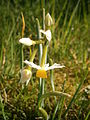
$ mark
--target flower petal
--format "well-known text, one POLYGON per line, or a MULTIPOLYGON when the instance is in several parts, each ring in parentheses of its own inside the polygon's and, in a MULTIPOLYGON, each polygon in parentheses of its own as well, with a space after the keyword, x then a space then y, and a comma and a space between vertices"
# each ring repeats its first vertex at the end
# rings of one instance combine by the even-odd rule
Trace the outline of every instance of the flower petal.
POLYGON ((59 68, 61 68, 66 67, 62 65, 62 67, 60 64, 54 63, 52 66, 45 68, 46 71, 52 69, 59 68))
POLYGON ((18 41, 21 43, 25 45, 30 46, 36 43, 36 42, 32 40, 29 38, 22 38, 18 41))
POLYGON ((23 62, 33 68, 40 69, 42 68, 40 66, 33 63, 34 62, 30 62, 26 60, 23 62))
POLYGON ((47 39, 50 43, 51 37, 51 31, 50 30, 44 31, 45 30, 40 30, 40 32, 44 34, 44 36, 45 34, 47 39))
POLYGON ((51 40, 51 32, 52 31, 48 30, 45 32, 47 40, 50 42, 51 40))
POLYGON ((47 64, 45 64, 44 67, 45 68, 49 67, 49 63, 47 64))

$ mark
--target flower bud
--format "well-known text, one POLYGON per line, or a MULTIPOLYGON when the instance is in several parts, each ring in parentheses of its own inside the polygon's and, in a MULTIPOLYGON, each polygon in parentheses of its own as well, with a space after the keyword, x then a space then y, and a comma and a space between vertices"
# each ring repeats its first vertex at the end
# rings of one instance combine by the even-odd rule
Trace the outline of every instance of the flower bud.
POLYGON ((31 70, 26 69, 22 69, 21 72, 21 77, 20 81, 22 84, 26 82, 26 84, 27 86, 31 78, 32 74, 31 70))
POLYGON ((47 27, 48 25, 48 27, 52 25, 53 25, 53 21, 52 18, 48 12, 45 18, 45 23, 47 27))
POLYGON ((37 43, 29 38, 22 38, 18 41, 21 43, 27 46, 30 46, 35 44, 37 43))

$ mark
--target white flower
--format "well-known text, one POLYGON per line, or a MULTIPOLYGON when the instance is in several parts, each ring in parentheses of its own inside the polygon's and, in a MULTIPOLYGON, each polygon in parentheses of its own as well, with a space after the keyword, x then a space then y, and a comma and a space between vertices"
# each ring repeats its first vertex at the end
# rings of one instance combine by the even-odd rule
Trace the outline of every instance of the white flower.
POLYGON ((50 26, 53 25, 53 21, 52 18, 48 12, 45 18, 45 22, 46 26, 50 26))
POLYGON ((50 30, 44 31, 45 30, 40 30, 40 32, 44 34, 49 42, 51 41, 52 36, 51 35, 51 31, 50 30))
POLYGON ((61 68, 66 67, 62 65, 62 66, 59 64, 55 63, 51 66, 49 66, 49 63, 44 65, 43 67, 40 66, 33 63, 34 62, 30 62, 26 60, 23 62, 25 63, 31 67, 38 69, 37 70, 36 76, 39 77, 43 78, 47 78, 47 74, 46 71, 57 68, 61 68))
POLYGON ((22 83, 22 84, 26 82, 26 86, 27 86, 31 78, 32 74, 31 70, 27 69, 22 69, 21 72, 21 76, 20 83, 22 83))
POLYGON ((25 45, 30 46, 35 44, 37 43, 29 38, 22 38, 18 41, 21 43, 25 45))

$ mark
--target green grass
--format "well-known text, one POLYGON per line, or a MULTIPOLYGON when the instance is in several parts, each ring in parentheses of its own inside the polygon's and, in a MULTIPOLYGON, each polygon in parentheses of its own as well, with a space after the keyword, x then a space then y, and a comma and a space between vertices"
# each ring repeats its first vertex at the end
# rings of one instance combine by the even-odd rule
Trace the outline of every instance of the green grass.
MULTIPOLYGON (((89 102, 90 96, 90 39, 90 34, 89 36, 90 28, 90 14, 85 14, 87 13, 85 6, 85 0, 82 2, 78 0, 74 3, 71 0, 69 4, 67 0, 62 1, 54 0, 43 3, 46 1, 33 0, 29 1, 29 0, 21 2, 21 0, 13 1, 9 0, 6 3, 5 0, 2 0, 0 6, 0 64, 0 120, 29 120, 33 119, 33 120, 41 118, 43 119, 43 111, 49 118, 51 120, 55 119, 56 120, 74 120, 72 119, 81 120, 89 120, 90 112, 90 100, 89 102), (65 68, 61 70, 57 70, 48 72, 48 78, 45 82, 45 94, 41 97, 39 103, 44 97, 44 108, 40 108, 41 113, 38 108, 39 80, 35 76, 36 71, 33 69, 33 75, 30 82, 28 86, 23 89, 21 84, 19 83, 20 79, 20 45, 19 40, 22 36, 22 18, 21 13, 22 11, 25 19, 25 32, 24 36, 27 37, 29 36, 34 39, 37 35, 36 24, 36 18, 38 18, 42 29, 42 21, 43 23, 42 14, 42 8, 45 7, 45 13, 50 12, 55 22, 53 26, 51 26, 52 36, 52 40, 48 48, 48 52, 47 61, 50 62, 50 58, 53 62, 62 63, 65 65, 65 68), (49 93, 53 94, 52 91, 55 90, 60 92, 64 91, 66 93, 71 95, 71 98, 67 99, 67 97, 57 95, 52 97, 49 93), (50 81, 50 76, 53 76, 53 81, 50 81), (52 89, 54 85, 54 89, 52 89)), ((23 46, 24 55, 24 59, 30 59, 30 48, 33 52, 34 47, 28 48, 30 47, 23 46)), ((34 62, 39 64, 38 53, 35 58, 34 62)), ((90 6, 89 3, 88 1, 88 6, 90 6)), ((90 9, 89 12, 90 13, 90 9)))

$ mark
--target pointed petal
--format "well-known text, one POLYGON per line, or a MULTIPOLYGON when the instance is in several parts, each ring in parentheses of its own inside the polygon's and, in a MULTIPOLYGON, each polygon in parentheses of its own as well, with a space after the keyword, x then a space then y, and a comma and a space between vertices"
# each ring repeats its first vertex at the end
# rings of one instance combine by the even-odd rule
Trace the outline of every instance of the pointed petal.
POLYGON ((36 41, 34 41, 29 38, 22 38, 18 41, 21 43, 25 45, 30 46, 36 43, 34 42, 36 41))
POLYGON ((40 30, 40 32, 44 34, 44 36, 45 34, 47 39, 50 43, 51 37, 51 31, 50 30, 44 31, 45 30, 40 30))
POLYGON ((52 31, 48 30, 45 32, 47 40, 50 42, 51 40, 51 32, 52 31))
POLYGON ((49 63, 47 64, 45 64, 44 67, 45 68, 49 67, 49 63))
POLYGON ((33 63, 34 62, 30 62, 26 60, 23 62, 33 68, 40 69, 42 68, 40 66, 33 63))
POLYGON ((60 64, 54 63, 53 65, 47 68, 45 68, 46 71, 49 70, 57 68, 61 68, 66 67, 62 65, 62 67, 60 64))

